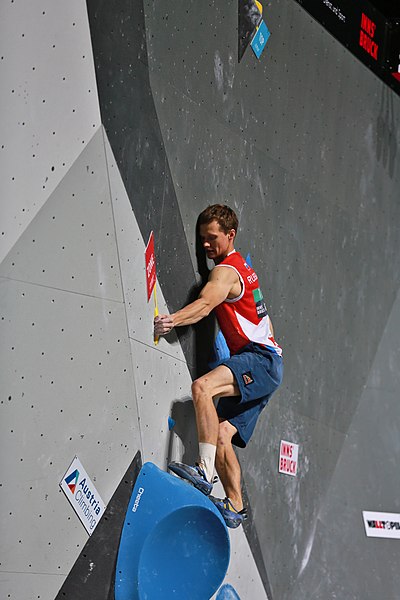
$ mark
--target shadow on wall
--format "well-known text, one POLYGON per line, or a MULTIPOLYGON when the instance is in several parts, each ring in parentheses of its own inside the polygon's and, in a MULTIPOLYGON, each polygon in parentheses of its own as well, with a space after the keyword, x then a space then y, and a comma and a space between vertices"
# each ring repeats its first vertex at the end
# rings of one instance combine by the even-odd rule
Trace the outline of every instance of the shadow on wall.
MULTIPOLYGON (((193 365, 188 365, 193 379, 200 377, 211 370, 209 364, 212 358, 214 345, 216 334, 216 321, 212 313, 209 316, 202 319, 197 323, 189 327, 179 327, 179 332, 174 330, 165 338, 168 343, 173 343, 179 340, 182 344, 182 339, 189 334, 190 327, 193 329, 194 337, 193 365)), ((210 271, 208 267, 204 250, 201 243, 199 232, 198 222, 196 228, 195 246, 196 252, 197 271, 200 277, 200 282, 189 288, 185 301, 182 307, 198 299, 201 290, 207 282, 210 271)), ((173 275, 181 278, 182 274, 178 272, 173 275)), ((181 282, 175 281, 179 288, 181 282)), ((190 272, 184 275, 190 276, 190 272)))
MULTIPOLYGON (((175 459, 177 454, 175 446, 177 436, 181 442, 183 450, 178 459, 187 464, 194 464, 198 458, 197 432, 195 412, 191 396, 172 403, 170 414, 175 424, 170 433, 168 448, 168 462, 175 459)), ((196 378, 211 370, 210 363, 215 353, 214 347, 216 332, 216 323, 213 315, 209 315, 194 326, 195 336, 195 364, 192 370, 196 378)), ((187 303, 195 301, 198 297, 201 290, 207 282, 210 271, 207 265, 206 256, 200 238, 198 221, 196 224, 195 243, 197 270, 200 276, 200 282, 188 291, 187 303)))
MULTIPOLYGON (((216 335, 216 323, 215 318, 212 313, 194 326, 195 338, 196 376, 198 377, 210 371, 209 363, 212 357, 214 344, 216 335)), ((208 267, 205 252, 201 242, 199 230, 199 224, 197 220, 196 226, 195 241, 195 246, 197 267, 197 271, 200 276, 200 284, 194 289, 195 297, 197 298, 202 287, 207 283, 210 271, 208 267)))
POLYGON ((395 120, 395 116, 393 100, 393 92, 383 84, 381 86, 381 99, 379 112, 376 124, 376 153, 378 162, 381 162, 384 168, 388 170, 389 176, 393 179, 396 161, 397 149, 397 141, 396 136, 397 130, 395 120))
POLYGON ((172 460, 177 460, 176 443, 177 443, 176 436, 179 438, 183 448, 182 456, 179 455, 179 460, 187 464, 194 464, 198 459, 198 453, 197 434, 195 414, 192 398, 188 397, 172 403, 171 412, 171 417, 175 423, 173 429, 171 429, 168 447, 167 461, 168 463, 172 460))

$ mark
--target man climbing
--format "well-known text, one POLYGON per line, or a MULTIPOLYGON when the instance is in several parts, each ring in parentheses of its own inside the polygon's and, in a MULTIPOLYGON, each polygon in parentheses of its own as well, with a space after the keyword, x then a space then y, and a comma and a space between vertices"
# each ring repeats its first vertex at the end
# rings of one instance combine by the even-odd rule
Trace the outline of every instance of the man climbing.
POLYGON ((214 310, 220 328, 226 340, 231 356, 210 372, 194 381, 192 385, 192 394, 196 417, 199 447, 199 460, 194 467, 177 462, 169 463, 170 470, 190 482, 207 496, 212 492, 215 467, 225 491, 226 499, 210 498, 220 511, 229 527, 238 527, 246 516, 241 493, 241 469, 232 445, 245 448, 255 428, 258 417, 282 379, 282 351, 274 339, 273 329, 259 285, 257 274, 234 248, 234 242, 238 227, 238 219, 233 210, 225 205, 216 204, 208 207, 200 215, 198 221, 201 242, 207 255, 215 264, 204 287, 196 300, 175 313, 156 317, 154 321, 154 335, 165 336, 175 327, 195 324, 214 310), (214 403, 214 398, 220 398, 216 409, 214 403))

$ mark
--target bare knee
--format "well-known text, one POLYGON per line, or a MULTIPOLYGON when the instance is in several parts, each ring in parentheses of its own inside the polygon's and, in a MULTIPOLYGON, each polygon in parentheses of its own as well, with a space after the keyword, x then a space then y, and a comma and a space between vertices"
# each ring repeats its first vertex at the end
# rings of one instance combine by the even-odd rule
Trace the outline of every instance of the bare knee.
POLYGON ((209 390, 204 378, 201 378, 194 380, 191 387, 193 401, 195 405, 204 401, 208 401, 212 397, 209 390))
POLYGON ((225 447, 231 445, 231 441, 233 436, 236 432, 236 428, 231 425, 228 421, 224 421, 219 424, 218 441, 218 447, 225 447))
POLYGON ((201 379, 202 378, 200 378, 193 381, 191 386, 192 396, 194 400, 204 394, 205 388, 205 387, 201 379))

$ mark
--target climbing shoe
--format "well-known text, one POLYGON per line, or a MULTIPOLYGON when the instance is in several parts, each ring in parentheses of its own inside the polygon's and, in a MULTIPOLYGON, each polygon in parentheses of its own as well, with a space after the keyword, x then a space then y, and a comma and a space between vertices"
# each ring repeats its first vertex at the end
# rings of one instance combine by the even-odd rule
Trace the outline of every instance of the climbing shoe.
POLYGON ((195 487, 204 494, 208 496, 211 492, 215 481, 209 482, 206 477, 204 470, 201 464, 196 463, 196 466, 190 466, 183 463, 177 462, 172 462, 168 464, 168 468, 174 473, 180 477, 188 481, 195 487))
POLYGON ((236 528, 242 524, 245 519, 247 519, 247 512, 245 508, 241 511, 237 511, 231 502, 229 498, 221 499, 209 496, 210 499, 219 511, 221 514, 227 526, 231 528, 236 528))

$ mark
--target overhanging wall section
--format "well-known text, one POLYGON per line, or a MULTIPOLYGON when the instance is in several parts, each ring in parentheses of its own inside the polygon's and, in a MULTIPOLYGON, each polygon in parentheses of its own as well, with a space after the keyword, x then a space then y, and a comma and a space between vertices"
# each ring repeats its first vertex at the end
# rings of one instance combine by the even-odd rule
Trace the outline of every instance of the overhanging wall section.
MULTIPOLYGON (((272 34, 259 63, 249 50, 238 66, 236 59, 236 3, 199 5, 170 2, 158 8, 146 1, 146 20, 151 82, 168 159, 189 241, 193 239, 196 214, 208 203, 226 201, 236 209, 242 221, 236 247, 250 256, 261 278, 279 340, 285 349, 285 382, 264 413, 249 448, 239 453, 273 597, 295 599, 300 582, 304 596, 324 598, 336 589, 352 589, 356 582, 350 572, 340 581, 325 562, 322 582, 311 581, 306 573, 317 573, 321 567, 313 544, 319 515, 326 503, 334 503, 330 481, 337 478, 336 465, 352 438, 354 420, 399 288, 399 205, 398 128, 400 107, 397 97, 294 2, 277 2, 264 7, 264 17, 272 34), (288 439, 300 444, 300 470, 297 480, 277 474, 279 439, 288 439)), ((354 507, 342 509, 359 513, 357 540, 348 544, 353 560, 362 562, 372 543, 363 536, 361 492, 367 504, 369 495, 362 480, 352 479, 354 507)), ((341 545, 340 531, 331 527, 321 541, 328 553, 341 545)), ((385 497, 390 510, 398 503, 389 482, 385 497)), ((387 592, 397 580, 389 562, 387 592)), ((393 365, 388 376, 395 379, 397 368, 393 365)), ((384 474, 391 481, 390 468, 384 474)))

